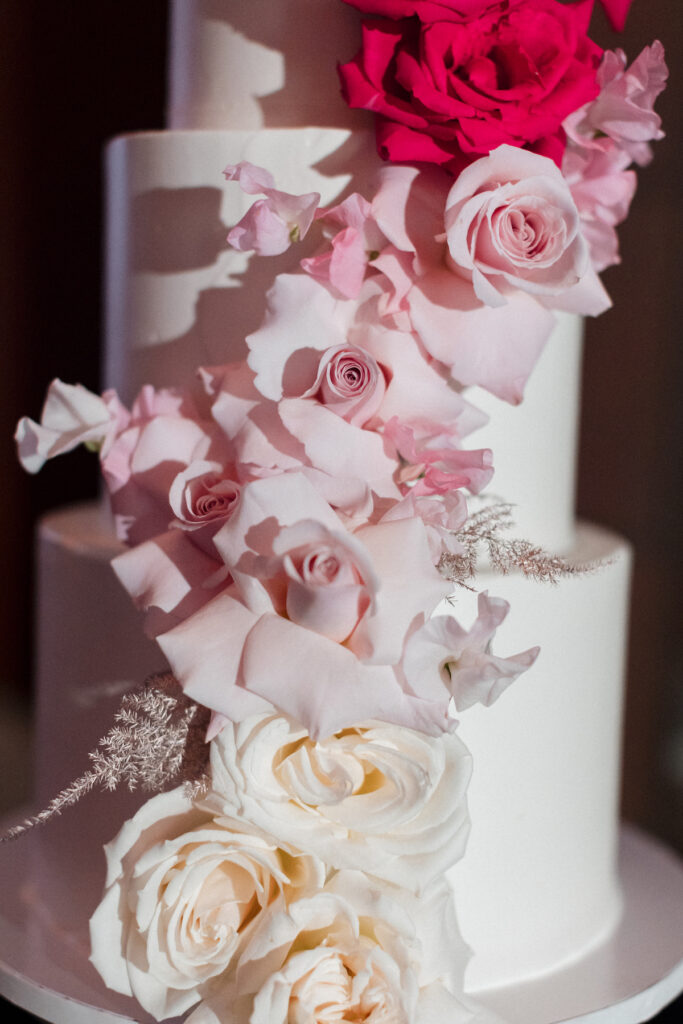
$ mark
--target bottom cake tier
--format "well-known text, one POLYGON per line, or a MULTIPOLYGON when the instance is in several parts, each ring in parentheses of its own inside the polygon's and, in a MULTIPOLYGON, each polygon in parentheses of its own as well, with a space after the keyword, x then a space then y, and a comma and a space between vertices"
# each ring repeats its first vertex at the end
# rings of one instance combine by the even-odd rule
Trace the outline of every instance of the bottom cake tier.
MULTIPOLYGON (((616 853, 622 684, 630 558, 626 544, 604 530, 583 525, 569 558, 578 563, 600 561, 602 568, 549 585, 486 571, 478 576, 477 587, 510 600, 513 609, 496 636, 495 651, 504 656, 540 643, 539 661, 492 708, 474 707, 461 716, 460 735, 473 754, 474 770, 469 797, 472 828, 465 859, 450 871, 462 931, 473 952, 466 981, 472 992, 542 975, 586 954, 617 925, 621 907, 616 868, 616 853)), ((115 578, 108 562, 118 549, 104 512, 94 504, 52 513, 41 522, 39 541, 37 775, 40 804, 89 767, 87 755, 108 728, 122 692, 164 666, 162 657, 142 635, 141 622, 115 578)), ((87 922, 98 901, 105 874, 101 847, 146 796, 94 792, 27 840, 35 865, 31 898, 43 907, 45 921, 79 947, 87 945, 87 922)), ((474 617, 476 594, 459 589, 452 604, 462 622, 474 617)))

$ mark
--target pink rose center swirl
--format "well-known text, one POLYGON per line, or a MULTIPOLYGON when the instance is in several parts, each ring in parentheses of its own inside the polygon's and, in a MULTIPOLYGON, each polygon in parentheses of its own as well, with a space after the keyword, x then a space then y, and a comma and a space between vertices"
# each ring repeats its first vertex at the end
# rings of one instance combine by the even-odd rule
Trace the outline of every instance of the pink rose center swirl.
POLYGON ((373 367, 369 362, 369 357, 360 358, 358 354, 348 350, 342 350, 328 364, 322 384, 322 394, 325 401, 336 398, 359 398, 377 382, 378 370, 376 363, 373 367))
POLYGON ((221 479, 215 475, 211 475, 192 482, 188 487, 187 500, 187 506, 191 517, 196 520, 211 521, 229 516, 239 496, 239 488, 234 482, 221 479))

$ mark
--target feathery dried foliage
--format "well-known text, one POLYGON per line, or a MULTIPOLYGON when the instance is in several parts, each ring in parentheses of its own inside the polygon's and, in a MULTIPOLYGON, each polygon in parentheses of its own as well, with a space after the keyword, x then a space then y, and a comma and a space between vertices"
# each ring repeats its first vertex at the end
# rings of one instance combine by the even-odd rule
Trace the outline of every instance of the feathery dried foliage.
POLYGON ((445 578, 471 590, 467 581, 475 576, 481 549, 485 551, 492 567, 504 575, 516 570, 540 582, 556 583, 564 576, 585 574, 599 568, 596 563, 573 563, 558 555, 553 555, 524 539, 503 536, 504 531, 509 530, 514 524, 512 505, 503 502, 485 506, 470 515, 462 529, 454 535, 464 550, 460 554, 444 553, 439 561, 439 569, 445 578))
POLYGON ((171 674, 149 676, 143 687, 124 696, 114 718, 115 725, 99 742, 98 748, 88 755, 93 766, 55 797, 43 811, 0 836, 0 842, 11 840, 60 813, 97 786, 112 791, 124 782, 129 790, 161 791, 166 785, 184 781, 199 790, 204 783, 209 747, 204 741, 210 713, 186 697, 171 674))

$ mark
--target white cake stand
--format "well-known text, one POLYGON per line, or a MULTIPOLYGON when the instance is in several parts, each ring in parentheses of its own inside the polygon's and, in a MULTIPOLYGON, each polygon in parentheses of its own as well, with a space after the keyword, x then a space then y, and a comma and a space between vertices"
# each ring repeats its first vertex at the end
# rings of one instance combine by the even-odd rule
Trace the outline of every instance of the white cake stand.
MULTIPOLYGON (((629 826, 621 829, 620 868, 624 897, 624 914, 617 930, 608 941, 580 960, 542 978, 475 994, 477 999, 509 1024, 637 1024, 649 1020, 683 990, 683 865, 670 851, 629 826)), ((133 1001, 106 991, 87 959, 86 943, 59 929, 35 898, 24 839, 0 848, 0 873, 2 900, 0 907, 0 995, 51 1024, 153 1024, 150 1017, 136 1008, 133 1001)))

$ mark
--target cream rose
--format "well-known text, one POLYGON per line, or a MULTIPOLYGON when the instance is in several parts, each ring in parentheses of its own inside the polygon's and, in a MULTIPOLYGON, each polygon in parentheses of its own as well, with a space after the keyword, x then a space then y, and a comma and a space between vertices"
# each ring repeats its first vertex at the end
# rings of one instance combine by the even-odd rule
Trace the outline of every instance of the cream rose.
POLYGON ((224 819, 219 823, 193 805, 181 787, 147 801, 106 848, 108 867, 107 887, 102 901, 91 920, 91 960, 108 987, 133 997, 157 1020, 183 1013, 199 1001, 208 982, 230 969, 265 909, 284 906, 287 899, 318 889, 324 882, 323 866, 310 856, 289 856, 261 837, 242 832, 235 822, 224 819))
POLYGON ((189 1018, 187 1024, 329 1024, 344 1021, 372 1024, 424 1024, 428 1020, 462 1024, 473 1019, 468 1011, 451 993, 461 985, 458 965, 466 952, 455 925, 448 886, 440 885, 420 899, 394 887, 375 883, 358 872, 340 872, 320 893, 291 905, 288 911, 275 910, 245 948, 236 977, 230 979, 225 987, 219 986, 189 1018))
POLYGON ((307 850, 335 868, 356 868, 411 889, 424 886, 462 857, 469 826, 466 797, 471 767, 470 754, 458 737, 450 733, 435 737, 403 727, 370 721, 316 742, 290 719, 274 715, 256 715, 238 724, 228 724, 212 743, 211 757, 212 789, 204 804, 212 814, 225 813, 242 820, 290 850, 307 850))

